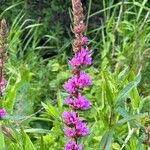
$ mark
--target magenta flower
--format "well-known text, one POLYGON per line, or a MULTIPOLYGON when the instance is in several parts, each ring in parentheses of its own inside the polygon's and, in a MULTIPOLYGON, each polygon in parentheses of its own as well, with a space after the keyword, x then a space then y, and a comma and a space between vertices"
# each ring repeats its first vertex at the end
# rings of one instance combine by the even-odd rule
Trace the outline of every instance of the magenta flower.
POLYGON ((65 145, 64 150, 82 150, 82 145, 77 145, 76 142, 72 141, 67 141, 69 142, 65 145))
POLYGON ((64 128, 64 132, 66 136, 66 137, 71 138, 76 137, 76 132, 73 128, 67 127, 64 128))
POLYGON ((81 42, 82 40, 82 45, 87 45, 88 43, 88 38, 85 36, 83 36, 81 42))
POLYGON ((6 115, 6 111, 5 110, 1 108, 0 111, 0 118, 4 117, 6 115))
POLYGON ((90 102, 83 96, 82 97, 80 93, 77 98, 73 98, 75 99, 69 97, 65 99, 67 100, 64 102, 74 109, 86 110, 90 108, 91 106, 90 102))
POLYGON ((80 71, 79 76, 78 78, 78 75, 76 75, 68 80, 64 85, 64 89, 71 94, 74 94, 76 92, 76 88, 82 89, 87 86, 92 84, 92 82, 90 78, 87 74, 82 71, 80 71))
POLYGON ((80 122, 74 125, 76 126, 74 128, 66 127, 65 126, 64 130, 66 137, 71 138, 77 137, 81 137, 85 136, 89 134, 89 130, 85 123, 84 122, 80 122))
POLYGON ((71 94, 75 93, 75 87, 74 78, 70 78, 64 85, 64 89, 71 94))
POLYGON ((80 122, 75 125, 76 133, 77 136, 85 136, 89 134, 89 130, 85 123, 84 122, 80 122))
POLYGON ((78 116, 76 112, 66 111, 62 113, 62 116, 65 124, 69 126, 72 125, 74 125, 81 121, 79 117, 78 119, 78 116))
MULTIPOLYGON (((86 48, 82 47, 80 51, 76 53, 74 57, 69 61, 69 64, 72 66, 76 66, 87 65, 91 65, 91 60, 92 62, 91 56, 90 56, 88 48, 86 48)), ((87 42, 85 40, 85 38, 83 42, 87 42)))
POLYGON ((0 83, 0 86, 5 86, 7 82, 5 79, 2 79, 0 83))
POLYGON ((74 80, 76 87, 82 89, 87 86, 92 84, 92 82, 90 78, 87 74, 82 71, 80 71, 79 76, 79 78, 77 74, 74 79, 74 80))

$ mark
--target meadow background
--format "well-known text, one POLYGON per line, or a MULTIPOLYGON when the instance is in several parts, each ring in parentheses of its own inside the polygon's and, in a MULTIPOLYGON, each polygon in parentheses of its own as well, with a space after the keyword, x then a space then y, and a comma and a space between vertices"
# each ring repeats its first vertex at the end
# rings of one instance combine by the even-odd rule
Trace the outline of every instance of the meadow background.
MULTIPOLYGON (((5 18, 8 24, 7 51, 7 61, 5 65, 5 76, 8 81, 5 94, 0 103, 7 111, 7 116, 0 120, 0 150, 61 150, 65 143, 65 139, 63 133, 63 124, 61 120, 61 113, 67 108, 64 104, 64 99, 67 94, 62 87, 64 83, 70 76, 69 68, 67 63, 73 54, 71 43, 72 37, 71 28, 71 0, 26 0, 22 1, 18 0, 0 0, 0 19, 5 18)), ((91 100, 92 108, 83 114, 90 129, 90 135, 79 141, 85 145, 85 150, 148 150, 150 143, 149 133, 146 132, 146 128, 150 125, 150 78, 150 6, 150 2, 146 0, 83 0, 84 11, 86 15, 85 21, 88 28, 85 33, 89 39, 89 44, 92 51, 93 62, 92 66, 86 69, 92 78, 93 82, 92 86, 83 91, 87 98, 91 100)))

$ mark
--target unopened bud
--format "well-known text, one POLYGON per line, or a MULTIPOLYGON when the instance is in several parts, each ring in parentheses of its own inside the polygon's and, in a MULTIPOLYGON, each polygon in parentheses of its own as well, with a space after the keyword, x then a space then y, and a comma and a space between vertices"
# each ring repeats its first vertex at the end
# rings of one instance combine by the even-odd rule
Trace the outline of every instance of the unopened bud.
POLYGON ((83 23, 78 24, 80 25, 75 26, 73 30, 75 34, 79 34, 83 32, 85 29, 85 24, 83 23))

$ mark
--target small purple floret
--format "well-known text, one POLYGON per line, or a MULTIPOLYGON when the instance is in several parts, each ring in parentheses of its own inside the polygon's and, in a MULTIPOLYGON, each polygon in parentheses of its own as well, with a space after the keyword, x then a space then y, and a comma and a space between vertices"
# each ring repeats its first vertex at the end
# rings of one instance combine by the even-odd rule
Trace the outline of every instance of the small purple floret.
POLYGON ((76 88, 82 89, 87 86, 92 84, 92 82, 90 78, 87 74, 82 71, 81 70, 78 77, 77 75, 69 79, 64 85, 64 89, 71 94, 74 94, 76 90, 76 88))
POLYGON ((80 51, 76 53, 74 57, 69 61, 69 64, 72 66, 76 66, 87 65, 91 65, 91 61, 92 61, 88 48, 86 48, 82 47, 80 51))
POLYGON ((67 141, 69 142, 65 145, 64 150, 82 150, 82 145, 77 145, 75 141, 67 141))
POLYGON ((67 127, 64 128, 64 132, 66 136, 66 137, 71 138, 76 137, 76 132, 73 128, 67 127))
POLYGON ((0 109, 0 118, 4 117, 6 114, 6 113, 5 109, 0 109))
POLYGON ((62 116, 65 124, 69 126, 72 125, 74 125, 81 121, 79 117, 78 119, 78 116, 76 112, 66 111, 62 113, 62 116))
POLYGON ((80 122, 75 125, 76 131, 76 135, 79 136, 85 136, 89 134, 89 129, 84 122, 80 122))
POLYGON ((92 84, 91 78, 85 73, 82 71, 80 71, 79 76, 79 78, 77 75, 71 78, 66 82, 65 81, 64 88, 65 90, 71 94, 74 94, 76 90, 76 88, 82 89, 87 86, 92 84))
POLYGON ((63 86, 65 90, 71 94, 74 94, 75 92, 75 88, 74 77, 70 78, 67 82, 65 82, 64 86, 63 86))
POLYGON ((66 137, 70 138, 79 137, 85 136, 89 134, 89 130, 85 123, 84 122, 80 122, 74 125, 76 126, 74 128, 66 127, 65 126, 64 130, 66 137))
POLYGON ((79 77, 76 76, 74 80, 76 81, 74 81, 76 86, 81 89, 83 89, 83 88, 92 84, 91 78, 85 73, 82 71, 80 71, 79 77))
POLYGON ((88 43, 88 38, 85 36, 83 36, 82 39, 82 45, 87 45, 88 43))
POLYGON ((67 98, 66 99, 65 103, 69 105, 71 106, 69 107, 72 107, 74 109, 86 110, 90 108, 91 106, 90 102, 83 96, 82 97, 79 93, 78 98, 74 98, 74 99, 69 97, 67 98))

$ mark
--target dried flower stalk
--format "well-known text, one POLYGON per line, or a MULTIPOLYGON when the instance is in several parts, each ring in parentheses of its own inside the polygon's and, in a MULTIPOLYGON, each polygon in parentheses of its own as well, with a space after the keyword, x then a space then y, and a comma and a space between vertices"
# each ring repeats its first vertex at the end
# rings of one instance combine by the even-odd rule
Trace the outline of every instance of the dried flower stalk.
MULTIPOLYGON (((6 20, 4 19, 3 18, 0 22, 0 95, 2 98, 4 90, 6 84, 6 80, 4 78, 4 72, 3 72, 5 60, 6 60, 6 51, 5 46, 6 42, 7 28, 6 20)), ((0 118, 4 117, 6 113, 5 109, 1 108, 0 109, 0 118)))

